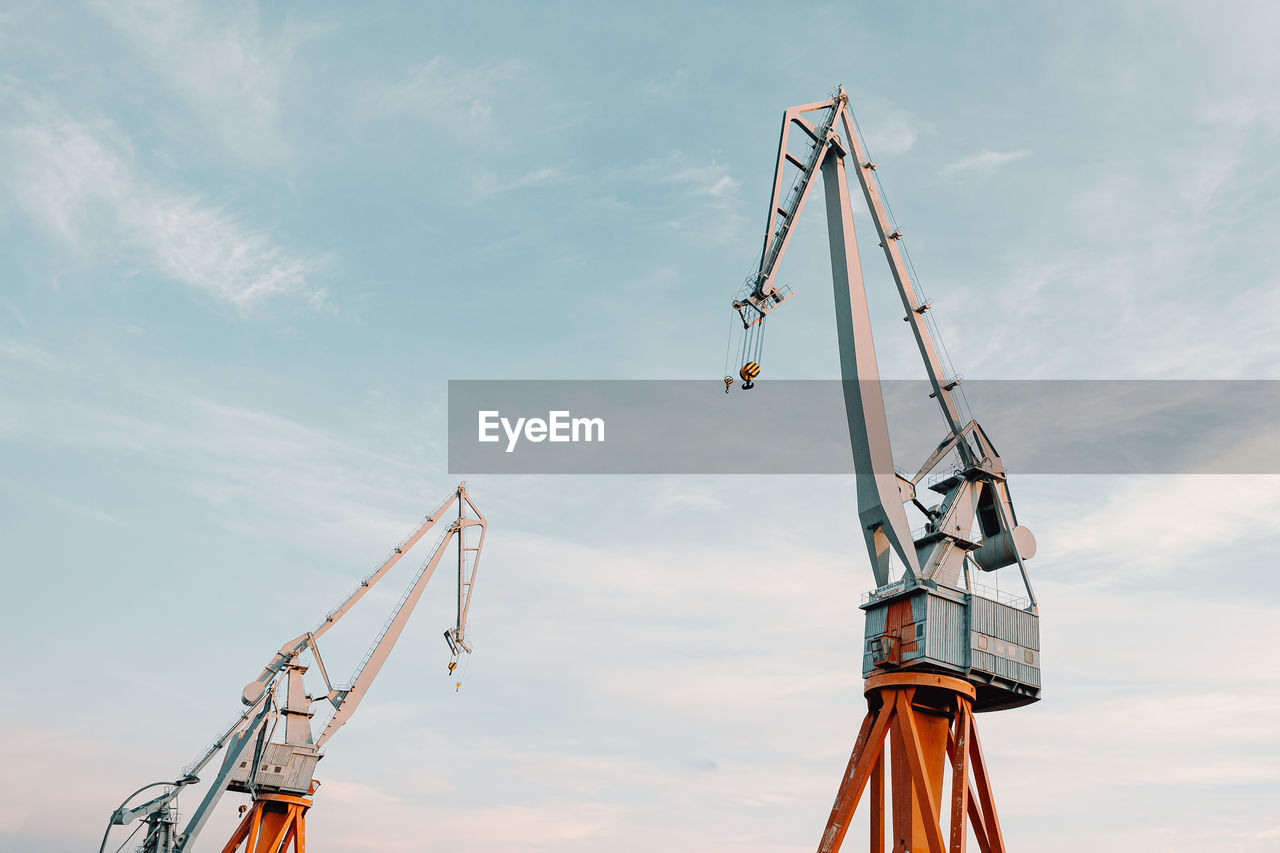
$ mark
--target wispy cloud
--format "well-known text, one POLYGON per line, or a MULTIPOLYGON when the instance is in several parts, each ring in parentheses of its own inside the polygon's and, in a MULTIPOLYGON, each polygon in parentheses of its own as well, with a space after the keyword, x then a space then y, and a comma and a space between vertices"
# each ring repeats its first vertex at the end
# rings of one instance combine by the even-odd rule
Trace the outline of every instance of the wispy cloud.
POLYGON ((91 365, 84 355, 59 359, 35 347, 0 339, 0 381, 7 389, 7 405, 0 407, 0 440, 129 460, 139 478, 150 464, 170 469, 180 489, 215 511, 229 530, 259 530, 267 518, 278 531, 306 529, 305 519, 322 524, 336 512, 347 532, 369 526, 374 540, 395 541, 408 517, 387 510, 403 492, 403 470, 418 463, 392 460, 290 418, 197 395, 167 371, 139 376, 136 366, 123 371, 111 356, 96 351, 91 365), (94 400, 89 388, 111 386, 110 400, 94 400))
POLYGON ((502 180, 492 173, 487 172, 479 174, 475 181, 474 191, 476 196, 483 197, 489 197, 523 189, 548 182, 561 176, 562 172, 559 168, 545 167, 530 171, 510 179, 502 180))
POLYGON ((641 97, 651 102, 666 102, 675 100, 685 97, 692 89, 693 77, 685 69, 678 69, 671 74, 650 78, 639 87, 639 93, 641 97))
POLYGON ((487 66, 459 63, 447 57, 437 56, 418 68, 402 81, 383 86, 373 91, 369 102, 380 112, 394 114, 415 114, 440 126, 451 127, 458 136, 472 136, 489 131, 503 84, 518 77, 522 66, 513 60, 487 66))
POLYGON ((666 178, 668 182, 686 184, 695 195, 707 196, 718 199, 726 197, 738 188, 740 182, 730 174, 728 167, 713 161, 707 164, 686 166, 675 171, 666 178))
POLYGON ((144 0, 111 3, 94 1, 92 7, 113 24, 135 47, 204 122, 216 131, 228 149, 240 158, 253 163, 277 164, 290 153, 279 127, 281 95, 284 68, 296 50, 297 39, 292 32, 272 38, 263 34, 254 6, 241 4, 205 7, 189 2, 163 3, 144 0))
POLYGON ((985 150, 977 153, 954 161, 944 166, 938 173, 942 176, 948 176, 968 172, 985 175, 1006 164, 1030 156, 1030 151, 1014 151, 1004 152, 985 150))
MULTIPOLYGON (((1040 376, 1216 378, 1265 378, 1279 376, 1280 337, 1275 334, 1275 315, 1280 306, 1280 278, 1266 260, 1275 227, 1273 219, 1240 202, 1267 187, 1248 147, 1263 138, 1215 127, 1211 158, 1199 138, 1176 138, 1108 164, 1074 164, 1058 191, 1048 193, 1045 202, 1053 213, 1039 218, 1040 226, 1027 229, 1003 285, 1020 324, 1036 332, 1021 339, 1006 337, 996 345, 998 371, 1035 369, 1040 376), (1227 265, 1236 270, 1232 288, 1209 288, 1227 265), (1038 362, 1024 356, 1034 346, 1050 353, 1038 362)), ((962 307, 970 323, 981 322, 973 305, 962 307)))
POLYGON ((927 127, 906 112, 891 109, 882 114, 877 110, 872 111, 872 116, 866 122, 861 132, 870 153, 874 156, 902 154, 910 150, 915 146, 921 131, 927 127))
POLYGON ((1275 496, 1277 477, 1197 476, 1127 478, 1125 484, 1067 514, 1068 521, 1059 520, 1046 541, 1045 551, 1065 564, 1074 565, 1082 577, 1103 588, 1187 571, 1189 566, 1211 559, 1224 540, 1247 538, 1249 531, 1265 526, 1280 508, 1275 496), (1173 514, 1197 519, 1194 525, 1170 525, 1167 520, 1173 514), (1124 573, 1115 572, 1114 565, 1124 565, 1124 573), (1205 530, 1215 531, 1213 537, 1205 537, 1205 530), (1085 567, 1099 569, 1096 575, 1085 567))
POLYGON ((277 246, 267 233, 247 226, 225 208, 206 203, 199 195, 164 187, 134 167, 128 145, 110 125, 90 126, 43 109, 35 119, 12 132, 9 138, 14 191, 22 207, 39 223, 68 244, 81 245, 105 239, 139 253, 159 274, 242 308, 281 294, 301 294, 319 305, 324 292, 308 286, 307 277, 323 261, 301 256, 277 246))
POLYGON ((28 326, 28 322, 24 313, 20 308, 7 298, 0 296, 0 307, 3 307, 12 317, 19 326, 24 328, 28 326))
POLYGON ((699 235, 719 241, 733 239, 743 220, 739 195, 740 181, 733 176, 729 166, 716 159, 694 159, 682 151, 676 151, 661 157, 651 158, 605 175, 603 180, 642 185, 646 190, 659 186, 670 189, 681 199, 674 209, 682 209, 686 215, 664 221, 665 226, 680 229, 695 229, 699 235))
POLYGON ((692 159, 683 152, 674 152, 665 156, 648 159, 625 171, 623 175, 642 179, 648 182, 682 187, 690 196, 717 199, 723 199, 738 188, 740 182, 732 176, 728 166, 714 159, 705 161, 692 159))

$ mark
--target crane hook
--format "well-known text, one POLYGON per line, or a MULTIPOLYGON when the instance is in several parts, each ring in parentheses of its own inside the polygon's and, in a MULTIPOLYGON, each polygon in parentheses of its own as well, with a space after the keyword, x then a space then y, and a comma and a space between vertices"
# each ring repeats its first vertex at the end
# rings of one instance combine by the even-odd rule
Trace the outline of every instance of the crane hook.
POLYGON ((748 361, 740 370, 739 374, 743 381, 742 389, 749 390, 754 387, 754 379, 757 378, 760 372, 760 367, 758 363, 754 361, 748 361))
POLYGON ((733 377, 729 376, 724 377, 725 390, 725 394, 729 394, 734 381, 733 377))

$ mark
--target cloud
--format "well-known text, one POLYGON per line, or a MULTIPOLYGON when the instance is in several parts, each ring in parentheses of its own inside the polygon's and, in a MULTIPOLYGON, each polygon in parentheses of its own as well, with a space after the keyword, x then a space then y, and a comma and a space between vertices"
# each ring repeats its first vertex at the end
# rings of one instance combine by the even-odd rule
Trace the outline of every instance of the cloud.
POLYGON ((94 127, 46 111, 44 116, 10 133, 12 177, 20 204, 35 220, 66 243, 78 246, 104 240, 139 253, 157 273, 243 309, 271 297, 286 294, 304 295, 316 304, 323 302, 324 292, 308 287, 307 276, 323 264, 321 259, 303 257, 277 246, 267 233, 248 227, 226 210, 206 203, 198 196, 158 185, 133 167, 127 144, 110 125, 94 127))
POLYGON ((868 152, 874 156, 893 155, 905 153, 913 148, 918 139, 922 126, 906 113, 894 110, 883 114, 876 114, 869 120, 865 131, 859 130, 865 142, 868 152))
POLYGON ((662 156, 647 159, 621 169, 606 171, 602 176, 603 182, 624 184, 628 186, 627 199, 637 197, 636 186, 651 192, 656 187, 669 188, 678 199, 664 208, 684 211, 684 216, 661 221, 665 227, 721 242, 736 238, 743 221, 742 206, 739 196, 740 181, 732 175, 729 166, 716 159, 694 159, 681 150, 662 156))
POLYGON ((128 789, 118 792, 107 781, 112 774, 111 760, 124 758, 115 747, 79 732, 71 732, 31 721, 36 724, 25 726, 21 737, 7 738, 0 745, 0 755, 7 772, 0 776, 0 842, 28 832, 44 832, 59 835, 76 831, 86 837, 100 834, 109 810, 128 789), (100 804, 101 814, 87 814, 75 810, 52 827, 43 817, 59 796, 52 784, 30 784, 32 780, 52 782, 47 776, 51 770, 49 756, 63 749, 74 750, 83 771, 66 778, 67 790, 60 794, 82 802, 100 804))
POLYGON ((969 172, 985 175, 1006 164, 1030 156, 1030 151, 1017 151, 1003 152, 984 150, 978 153, 959 159, 948 164, 939 171, 939 175, 946 176, 969 172))
POLYGON ((458 63, 447 57, 437 56, 424 64, 401 82, 383 86, 372 93, 370 101, 378 111, 395 115, 414 114, 430 120, 433 124, 449 127, 460 136, 471 137, 487 133, 491 126, 494 105, 499 101, 502 85, 519 77, 523 66, 512 60, 488 66, 458 63))
POLYGON ((1266 525, 1280 507, 1275 487, 1280 478, 1264 476, 1238 477, 1197 475, 1172 477, 1129 477, 1120 486, 1107 490, 1056 522, 1044 549, 1064 565, 1097 564, 1103 571, 1094 581, 1107 586, 1143 580, 1187 569, 1189 564, 1212 559, 1224 541, 1247 538, 1249 532, 1266 525), (1171 517, 1195 518, 1195 524, 1169 524, 1171 517), (1115 572, 1116 565, 1124 566, 1124 572, 1115 572))
POLYGON ((651 102, 665 102, 680 99, 688 95, 692 89, 693 77, 685 69, 677 69, 673 73, 649 79, 639 87, 639 93, 641 97, 651 102))
POLYGON ((372 851, 417 851, 422 849, 422 839, 429 837, 444 847, 464 847, 478 851, 509 851, 594 850, 614 845, 602 843, 602 838, 614 836, 626 810, 622 807, 602 804, 544 803, 535 807, 511 804, 442 806, 425 803, 415 804, 412 809, 362 806, 356 810, 344 803, 332 810, 334 819, 326 839, 336 849, 356 849, 372 851), (377 827, 379 831, 371 834, 370 827, 377 827))
MULTIPOLYGON (((1240 201, 1268 188, 1242 134, 1214 132, 1214 155, 1208 158, 1198 139, 1172 138, 1139 153, 1125 152, 1104 165, 1073 165, 1059 192, 1046 192, 1035 204, 1047 205, 1036 227, 1028 228, 1011 254, 1014 263, 1000 285, 1020 327, 1035 333, 1005 338, 989 351, 1000 358, 1000 371, 1034 369, 1040 377, 1271 378, 1279 375, 1280 336, 1276 336, 1274 318, 1280 306, 1280 279, 1266 261, 1275 219, 1240 201), (1231 287, 1210 287, 1227 267, 1234 270, 1231 287)), ((978 307, 963 307, 958 325, 981 323, 978 307)))
POLYGON ((501 180, 495 175, 487 172, 479 174, 475 181, 474 196, 479 197, 491 197, 541 184, 560 177, 562 173, 560 169, 548 167, 544 167, 530 171, 505 181, 501 180))
POLYGON ((58 361, 53 355, 43 348, 23 341, 11 340, 0 340, 0 357, 33 366, 44 367, 52 367, 57 365, 58 361))
POLYGON ((679 164, 663 178, 664 182, 685 185, 693 195, 711 197, 715 199, 722 199, 732 194, 739 187, 739 181, 732 177, 727 166, 715 161, 702 164, 679 164))
POLYGON ((19 327, 26 328, 28 325, 28 321, 23 311, 9 299, 0 296, 0 307, 3 307, 12 317, 19 327))
MULTIPOLYGON (((388 459, 290 418, 192 394, 181 377, 133 366, 123 369, 104 353, 57 359, 34 346, 0 340, 0 381, 6 384, 8 405, 0 408, 0 441, 37 448, 48 447, 123 461, 143 480, 151 470, 166 470, 169 486, 207 506, 223 527, 240 533, 298 531, 301 542, 316 534, 312 527, 333 524, 338 540, 355 530, 368 532, 372 541, 397 542, 414 516, 400 502, 419 493, 404 486, 404 469, 415 470, 419 482, 427 478, 415 459, 388 459), (111 387, 109 400, 97 399, 91 389, 111 387)), ((62 500, 57 494, 36 489, 26 499, 56 505, 62 500)), ((424 497, 435 500, 435 486, 425 489, 424 497)))
POLYGON ((285 159, 290 153, 279 127, 283 67, 297 50, 294 37, 267 38, 262 34, 254 6, 246 5, 204 7, 189 2, 165 3, 142 0, 135 2, 93 2, 95 10, 113 24, 159 72, 159 77, 177 91, 206 124, 215 129, 228 149, 242 160, 272 165, 285 159), (224 10, 224 14, 215 14, 210 10, 224 10))

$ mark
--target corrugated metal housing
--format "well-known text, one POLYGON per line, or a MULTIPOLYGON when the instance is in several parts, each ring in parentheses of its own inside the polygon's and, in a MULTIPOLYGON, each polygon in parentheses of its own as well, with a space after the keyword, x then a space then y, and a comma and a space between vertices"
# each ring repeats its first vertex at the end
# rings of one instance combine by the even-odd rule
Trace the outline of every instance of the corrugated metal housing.
POLYGON ((861 606, 865 613, 863 676, 918 667, 962 676, 979 687, 978 708, 1007 707, 1036 700, 1041 687, 1039 651, 1038 615, 1031 611, 945 587, 919 586, 892 590, 881 599, 873 599, 861 606), (898 664, 885 663, 880 648, 886 636, 895 636, 898 664))

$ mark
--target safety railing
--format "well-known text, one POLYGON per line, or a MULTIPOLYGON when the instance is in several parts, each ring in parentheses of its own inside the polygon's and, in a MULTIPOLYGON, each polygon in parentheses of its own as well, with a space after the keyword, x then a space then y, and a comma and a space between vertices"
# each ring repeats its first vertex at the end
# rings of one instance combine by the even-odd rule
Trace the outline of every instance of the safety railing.
POLYGON ((930 474, 926 480, 926 485, 930 487, 938 483, 961 475, 965 469, 963 465, 956 464, 942 469, 935 469, 934 473, 930 474))
POLYGON ((221 729, 221 734, 211 739, 192 762, 182 768, 182 775, 189 775, 198 771, 209 759, 211 755, 224 746, 226 741, 231 737, 240 726, 257 708, 255 704, 234 717, 226 726, 221 729))
POLYGON ((1026 597, 981 584, 972 583, 972 593, 979 597, 1022 610, 1029 609, 1031 601, 1026 597))

